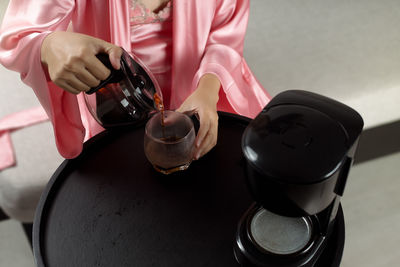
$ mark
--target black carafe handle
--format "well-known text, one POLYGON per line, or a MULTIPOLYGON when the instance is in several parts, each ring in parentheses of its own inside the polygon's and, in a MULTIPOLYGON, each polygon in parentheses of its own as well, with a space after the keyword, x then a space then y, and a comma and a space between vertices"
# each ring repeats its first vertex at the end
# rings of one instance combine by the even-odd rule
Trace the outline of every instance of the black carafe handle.
POLYGON ((109 55, 106 53, 100 53, 95 56, 112 72, 110 74, 105 80, 101 81, 99 85, 95 87, 92 87, 88 92, 87 90, 86 94, 92 94, 96 92, 107 84, 112 83, 117 83, 121 81, 124 77, 124 74, 122 70, 122 61, 121 63, 121 67, 119 70, 114 69, 109 59, 109 55))

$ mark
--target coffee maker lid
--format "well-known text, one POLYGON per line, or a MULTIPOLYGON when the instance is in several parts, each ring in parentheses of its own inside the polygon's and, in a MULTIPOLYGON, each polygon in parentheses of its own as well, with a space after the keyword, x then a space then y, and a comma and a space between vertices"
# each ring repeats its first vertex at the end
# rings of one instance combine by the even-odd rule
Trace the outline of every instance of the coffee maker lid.
POLYGON ((347 153, 358 136, 352 132, 359 133, 362 126, 362 120, 358 113, 346 106, 331 99, 305 91, 294 90, 284 92, 274 98, 249 125, 244 132, 242 140, 242 149, 246 158, 250 165, 263 175, 293 184, 307 184, 319 182, 330 177, 341 165, 347 153))

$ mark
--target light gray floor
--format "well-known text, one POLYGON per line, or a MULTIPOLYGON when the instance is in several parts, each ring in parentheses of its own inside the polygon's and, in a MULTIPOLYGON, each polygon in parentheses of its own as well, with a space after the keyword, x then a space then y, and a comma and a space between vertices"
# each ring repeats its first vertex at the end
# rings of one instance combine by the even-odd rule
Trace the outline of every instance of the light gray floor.
POLYGON ((275 95, 283 90, 292 89, 302 89, 322 94, 338 100, 354 108, 363 116, 366 127, 400 119, 400 107, 398 103, 400 96, 400 33, 398 25, 400 25, 400 0, 329 0, 325 1, 315 0, 251 0, 250 16, 244 53, 249 65, 259 80, 271 95, 275 95))
MULTIPOLYGON (((398 29, 400 22, 400 1, 396 0, 321 1, 313 0, 296 1, 290 0, 252 0, 248 34, 246 38, 245 55, 250 66, 262 84, 274 95, 285 89, 299 88, 321 93, 335 98, 353 107, 362 114, 368 127, 374 126, 400 118, 400 109, 397 102, 400 97, 400 54, 397 50, 400 46, 400 35, 398 29)), ((400 262, 398 245, 400 241, 400 178, 400 153, 398 153, 353 166, 342 203, 344 208, 346 227, 346 244, 341 267, 387 267, 398 266, 400 262)), ((12 220, 0 222, 0 267, 23 267, 34 266, 32 254, 19 223, 12 220)), ((7 0, 0 0, 0 16, 4 13, 7 0)), ((0 79, 9 73, 0 68, 0 79)))
POLYGON ((31 249, 28 242, 24 232, 20 223, 14 220, 8 220, 0 222, 0 267, 31 267, 35 266, 31 249))
POLYGON ((391 155, 374 160, 365 162, 352 168, 350 175, 342 202, 345 216, 346 230, 346 239, 344 255, 341 267, 392 267, 400 265, 399 242, 400 244, 400 196, 399 192, 400 186, 400 153, 391 155))

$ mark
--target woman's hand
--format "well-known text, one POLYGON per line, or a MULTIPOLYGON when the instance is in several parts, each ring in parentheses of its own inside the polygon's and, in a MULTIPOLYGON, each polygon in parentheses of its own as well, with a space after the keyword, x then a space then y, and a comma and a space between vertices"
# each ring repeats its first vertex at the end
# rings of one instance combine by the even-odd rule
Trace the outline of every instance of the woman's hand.
POLYGON ((123 50, 119 47, 105 41, 86 35, 77 33, 60 31, 51 33, 44 39, 41 48, 41 62, 47 67, 50 78, 56 85, 73 94, 78 94, 83 91, 87 91, 92 87, 99 85, 101 81, 106 79, 110 74, 110 70, 102 64, 100 60, 95 56, 102 52, 108 54, 112 65, 115 69, 120 69, 120 58, 123 50))
POLYGON ((218 97, 220 86, 220 81, 214 74, 206 74, 200 79, 198 87, 183 103, 177 111, 190 115, 195 114, 198 116, 200 122, 200 126, 195 143, 195 148, 194 159, 198 159, 211 150, 217 144, 218 130, 218 123, 217 104, 219 97, 218 97))

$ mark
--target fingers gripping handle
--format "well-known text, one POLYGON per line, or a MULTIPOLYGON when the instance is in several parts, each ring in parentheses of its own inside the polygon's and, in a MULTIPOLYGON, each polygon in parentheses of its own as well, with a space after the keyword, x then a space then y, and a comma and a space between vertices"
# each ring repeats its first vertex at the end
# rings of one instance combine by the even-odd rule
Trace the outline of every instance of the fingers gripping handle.
POLYGON ((107 84, 112 83, 116 83, 122 80, 124 75, 122 69, 117 70, 113 68, 113 67, 109 58, 109 55, 106 53, 100 53, 95 56, 112 72, 110 74, 105 80, 101 81, 99 85, 95 87, 92 87, 88 92, 87 90, 86 94, 92 94, 96 92, 100 89, 106 86, 107 84))

